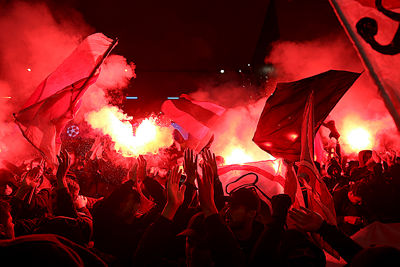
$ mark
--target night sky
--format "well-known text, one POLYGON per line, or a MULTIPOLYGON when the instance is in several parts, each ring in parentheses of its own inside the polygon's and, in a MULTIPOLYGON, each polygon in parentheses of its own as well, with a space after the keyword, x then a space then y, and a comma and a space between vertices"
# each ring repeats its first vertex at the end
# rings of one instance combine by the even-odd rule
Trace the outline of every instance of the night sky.
POLYGON ((139 100, 125 101, 121 107, 129 113, 148 112, 158 109, 167 96, 178 96, 182 93, 190 93, 210 84, 219 85, 228 82, 236 82, 242 85, 244 79, 257 80, 257 69, 261 67, 273 41, 301 41, 310 40, 333 33, 344 34, 328 1, 316 0, 261 0, 243 1, 221 0, 185 1, 181 0, 163 1, 83 0, 49 0, 45 1, 56 16, 68 14, 68 9, 74 9, 81 13, 85 21, 96 31, 102 32, 111 37, 119 37, 119 43, 113 52, 122 55, 136 64, 137 78, 133 80, 125 92, 127 96, 138 96, 139 100), (247 76, 237 73, 240 68, 247 76), (221 69, 225 70, 224 74, 219 73, 221 69))

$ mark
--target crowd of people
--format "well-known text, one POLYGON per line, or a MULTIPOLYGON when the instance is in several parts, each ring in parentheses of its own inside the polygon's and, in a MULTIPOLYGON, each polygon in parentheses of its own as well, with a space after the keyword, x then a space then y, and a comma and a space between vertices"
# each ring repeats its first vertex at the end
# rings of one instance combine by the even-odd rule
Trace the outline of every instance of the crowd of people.
POLYGON ((334 156, 326 163, 317 163, 322 178, 334 199, 337 225, 329 224, 317 213, 305 207, 293 208, 291 198, 285 194, 274 195, 269 204, 262 201, 253 188, 239 188, 226 197, 219 179, 216 156, 207 149, 198 154, 187 148, 183 155, 183 166, 171 164, 166 175, 149 173, 145 157, 140 155, 129 170, 114 170, 114 175, 121 175, 119 183, 93 193, 89 189, 95 185, 86 183, 85 178, 105 175, 98 172, 98 166, 89 160, 85 162, 73 159, 65 149, 58 156, 58 167, 54 173, 37 160, 18 168, 0 169, 0 257, 5 266, 45 265, 62 266, 327 266, 326 254, 310 235, 318 234, 350 266, 400 266, 400 239, 391 243, 386 241, 395 238, 390 232, 382 233, 369 244, 350 237, 374 223, 400 228, 400 159, 393 151, 382 155, 370 150, 360 151, 358 160, 348 161, 334 156))

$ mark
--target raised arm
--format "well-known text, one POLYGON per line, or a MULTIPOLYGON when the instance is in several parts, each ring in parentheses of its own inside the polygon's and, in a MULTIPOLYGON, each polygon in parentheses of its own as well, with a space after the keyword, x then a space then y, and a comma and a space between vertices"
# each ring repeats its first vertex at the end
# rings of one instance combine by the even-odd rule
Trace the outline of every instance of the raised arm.
POLYGON ((66 179, 66 174, 68 173, 70 166, 70 157, 66 151, 61 151, 57 157, 59 164, 56 174, 57 184, 56 196, 56 200, 54 212, 54 215, 59 216, 64 216, 74 218, 78 217, 77 211, 74 204, 73 199, 69 191, 68 186, 66 179))
POLYGON ((183 202, 185 189, 185 185, 179 185, 179 183, 181 172, 176 165, 169 174, 167 182, 167 202, 159 218, 147 228, 134 254, 133 261, 135 266, 157 266, 161 265, 162 257, 165 253, 174 236, 172 226, 172 221, 178 208, 183 202))
POLYGON ((219 214, 214 201, 214 176, 212 168, 209 164, 204 164, 201 166, 202 170, 202 177, 198 176, 197 180, 199 188, 199 193, 200 205, 205 217, 205 227, 207 243, 209 244, 213 260, 217 266, 243 266, 244 262, 244 258, 239 246, 232 232, 224 222, 219 214))
POLYGON ((326 223, 320 215, 308 209, 301 207, 301 209, 293 209, 289 211, 289 215, 294 221, 299 228, 305 231, 310 232, 316 232, 321 235, 323 239, 337 251, 344 260, 349 263, 352 259, 358 252, 362 250, 362 247, 359 245, 349 237, 340 231, 336 226, 326 223))
POLYGON ((225 201, 222 184, 219 179, 217 163, 215 154, 213 153, 208 149, 201 154, 205 163, 209 165, 211 168, 214 181, 214 198, 217 209, 220 210, 225 206, 225 201))

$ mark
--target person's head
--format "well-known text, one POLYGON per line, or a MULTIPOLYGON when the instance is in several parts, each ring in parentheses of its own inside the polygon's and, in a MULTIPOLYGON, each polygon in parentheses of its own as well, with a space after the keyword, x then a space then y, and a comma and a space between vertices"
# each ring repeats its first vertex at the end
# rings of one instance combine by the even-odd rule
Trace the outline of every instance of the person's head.
POLYGON ((227 221, 232 230, 242 229, 247 226, 252 224, 257 215, 260 208, 260 200, 257 194, 253 189, 247 188, 241 188, 231 193, 228 205, 227 215, 227 221))
POLYGON ((364 167, 368 161, 372 156, 372 150, 363 150, 358 153, 358 158, 360 167, 364 167))
POLYGON ((349 161, 347 164, 345 172, 345 173, 348 177, 354 168, 355 169, 359 167, 359 162, 355 160, 351 160, 353 161, 349 161))
POLYGON ((341 175, 341 168, 339 164, 335 159, 331 159, 329 165, 328 170, 327 168, 327 173, 332 177, 337 177, 341 175))
POLYGON ((219 156, 216 156, 216 161, 218 166, 222 166, 225 165, 225 159, 221 156, 217 155, 219 156))
POLYGON ((309 266, 313 267, 326 266, 326 258, 324 253, 319 247, 309 240, 307 236, 303 233, 299 231, 295 230, 287 230, 283 236, 280 245, 278 249, 278 254, 280 261, 280 266, 285 266, 289 267, 296 266, 309 266))
POLYGON ((12 239, 15 237, 14 234, 14 226, 12 218, 10 211, 11 209, 9 203, 5 201, 1 200, 0 201, 0 239, 12 239))
POLYGON ((378 246, 376 247, 366 248, 356 254, 349 265, 351 267, 370 267, 391 266, 400 266, 400 250, 396 248, 387 246, 378 246))
POLYGON ((348 198, 352 204, 357 205, 361 204, 362 200, 362 196, 366 189, 367 185, 364 181, 360 180, 351 185, 350 186, 348 193, 348 198))
MULTIPOLYGON (((67 174, 66 180, 69 193, 70 194, 73 201, 75 201, 78 197, 80 191, 80 187, 78 183, 69 176, 67 174)), ((50 194, 51 199, 50 204, 50 210, 55 211, 53 210, 56 206, 57 196, 57 187, 53 187, 50 194)))
POLYGON ((0 196, 10 196, 15 189, 16 187, 15 182, 16 184, 16 181, 13 174, 10 172, 4 169, 0 169, 0 196))
POLYGON ((139 193, 135 190, 134 190, 125 198, 126 202, 120 204, 120 210, 119 214, 121 215, 121 218, 127 218, 127 219, 135 215, 135 214, 139 207, 140 203, 140 197, 139 193))
POLYGON ((191 267, 203 266, 205 267, 209 266, 213 266, 213 262, 211 256, 211 252, 207 243, 206 238, 206 233, 204 228, 204 224, 205 218, 203 213, 199 212, 192 217, 189 222, 187 227, 180 235, 186 236, 186 244, 185 248, 186 260, 186 266, 191 267))
POLYGON ((112 199, 107 199, 106 201, 107 209, 113 213, 109 216, 115 216, 115 219, 123 223, 127 223, 136 216, 138 210, 140 205, 141 200, 140 195, 137 190, 132 187, 125 187, 118 195, 114 195, 112 199))
POLYGON ((257 215, 257 221, 258 221, 265 225, 271 221, 272 217, 271 210, 267 203, 263 201, 260 198, 260 209, 257 215))

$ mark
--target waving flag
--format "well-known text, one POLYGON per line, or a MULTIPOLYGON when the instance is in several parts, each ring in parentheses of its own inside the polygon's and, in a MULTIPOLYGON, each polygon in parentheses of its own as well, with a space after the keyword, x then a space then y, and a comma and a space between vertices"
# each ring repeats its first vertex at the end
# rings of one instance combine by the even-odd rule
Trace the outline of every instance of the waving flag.
POLYGON ((162 112, 172 120, 183 128, 190 136, 185 139, 192 139, 188 142, 192 149, 199 151, 212 140, 213 135, 212 134, 211 129, 222 115, 225 111, 225 108, 210 102, 192 100, 189 96, 184 94, 178 99, 168 100, 163 103, 161 108, 162 112))
POLYGON ((262 149, 275 157, 280 157, 288 160, 294 162, 299 160, 301 147, 300 136, 302 117, 307 99, 313 89, 315 93, 316 124, 314 129, 317 130, 331 111, 341 98, 361 74, 352 72, 331 70, 326 72, 294 82, 284 83, 279 83, 276 88, 274 93, 267 100, 257 126, 253 141, 262 149))
POLYGON ((336 216, 333 199, 321 177, 314 163, 314 153, 313 149, 314 139, 314 135, 313 104, 313 92, 309 97, 304 111, 301 135, 301 152, 300 161, 298 164, 298 178, 302 179, 303 183, 307 189, 308 203, 308 208, 321 214, 328 223, 336 225, 336 216))
POLYGON ((396 0, 330 0, 331 5, 335 11, 338 18, 357 51, 365 67, 378 89, 384 101, 386 106, 398 128, 400 131, 400 75, 397 74, 400 67, 400 1, 396 0))
POLYGON ((37 88, 19 112, 14 114, 16 122, 25 138, 45 157, 49 164, 53 164, 57 162, 56 157, 60 145, 59 136, 65 126, 74 116, 79 108, 81 98, 89 86, 95 82, 98 76, 98 69, 106 56, 117 43, 100 33, 96 33, 86 38, 59 67, 44 80, 37 88))
MULTIPOLYGON (((301 153, 297 177, 301 180, 307 192, 307 204, 308 208, 320 214, 324 219, 326 221, 331 224, 336 225, 336 216, 333 199, 321 177, 314 163, 314 153, 313 148, 315 131, 314 133, 314 97, 312 91, 307 101, 303 116, 301 135, 301 153)), ((322 240, 320 236, 313 234, 312 236, 316 242, 317 242, 325 249, 334 256, 338 258, 338 253, 332 249, 329 245, 322 240)))

